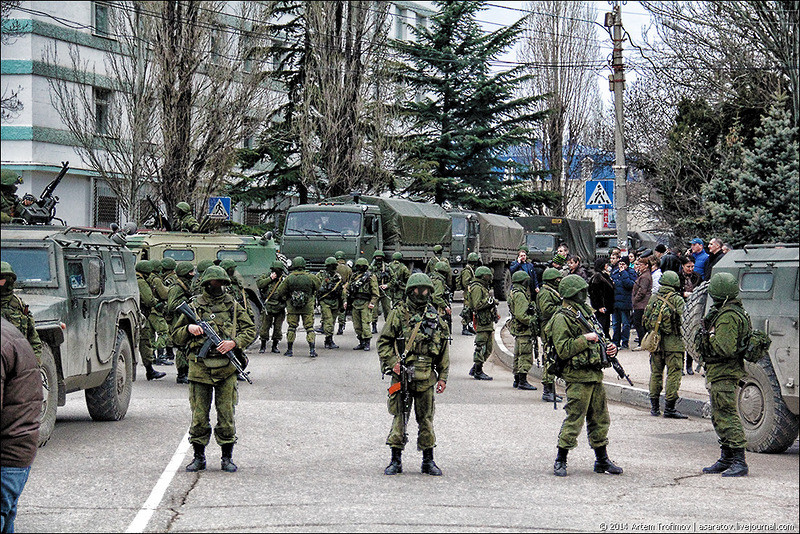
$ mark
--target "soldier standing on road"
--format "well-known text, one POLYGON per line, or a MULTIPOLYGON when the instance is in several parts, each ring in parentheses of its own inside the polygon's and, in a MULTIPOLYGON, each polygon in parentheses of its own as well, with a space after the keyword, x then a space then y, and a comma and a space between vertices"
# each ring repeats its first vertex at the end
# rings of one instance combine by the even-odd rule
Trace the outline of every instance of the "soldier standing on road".
MULTIPOLYGON (((161 277, 163 284, 167 289, 168 296, 167 299, 167 307, 165 311, 164 316, 168 326, 171 326, 174 317, 169 308, 169 292, 178 279, 178 275, 174 272, 178 263, 172 258, 166 257, 161 260, 161 264, 162 270, 161 277)), ((174 342, 172 341, 171 336, 167 336, 166 358, 171 361, 175 360, 174 342)))
POLYGON ((472 313, 467 303, 467 296, 470 284, 474 278, 476 269, 482 264, 478 253, 472 252, 468 256, 466 265, 459 274, 459 283, 464 295, 464 305, 461 314, 462 330, 461 335, 470 336, 475 335, 475 331, 472 324, 472 313))
POLYGON ((472 311, 475 317, 475 324, 476 335, 474 341, 474 354, 473 358, 474 364, 469 373, 475 380, 492 380, 493 378, 483 372, 483 366, 491 352, 491 337, 494 330, 494 323, 499 320, 496 301, 490 294, 490 288, 493 278, 493 273, 487 266, 481 266, 476 269, 475 276, 468 289, 468 299, 465 298, 465 303, 472 311))
POLYGON ((306 333, 306 339, 309 345, 309 355, 312 359, 318 356, 315 349, 314 312, 315 298, 320 287, 320 279, 305 270, 306 265, 303 257, 298 256, 293 259, 289 274, 281 283, 277 290, 277 298, 287 303, 287 350, 283 355, 293 357, 293 346, 296 336, 296 331, 301 320, 306 333))
POLYGON ((169 332, 169 328, 164 316, 168 295, 168 290, 163 283, 159 274, 161 270, 161 260, 149 260, 151 271, 146 278, 148 284, 157 303, 151 310, 148 319, 151 329, 156 335, 153 342, 153 349, 155 352, 154 365, 172 365, 172 362, 167 359, 165 353, 167 345, 172 343, 169 332))
POLYGON ((446 278, 450 270, 449 266, 444 262, 440 262, 436 264, 433 274, 430 278, 433 284, 433 288, 432 302, 433 306, 437 308, 439 315, 444 319, 448 326, 448 336, 452 327, 451 295, 446 278))
POLYGON ((10 170, 4 169, 0 177, 0 218, 2 223, 10 223, 14 217, 18 215, 20 200, 16 194, 17 186, 23 183, 21 177, 15 172, 10 170))
POLYGON ((285 266, 280 260, 274 260, 269 273, 264 273, 257 281, 257 286, 260 290, 264 307, 259 333, 261 345, 258 353, 264 353, 266 349, 266 344, 269 337, 270 329, 272 329, 272 353, 280 353, 277 347, 282 337, 282 326, 286 316, 286 302, 278 297, 277 289, 285 277, 285 266))
POLYGON ((35 320, 27 305, 19 296, 14 293, 14 287, 17 277, 10 263, 4 261, 0 263, 0 310, 2 317, 14 325, 27 339, 33 349, 37 359, 41 365, 42 343, 35 327, 35 320))
POLYGON ((532 339, 536 339, 538 333, 539 323, 538 311, 532 302, 529 286, 531 279, 529 274, 519 269, 512 277, 512 283, 511 298, 508 304, 512 318, 510 322, 510 332, 515 338, 513 369, 514 377, 513 387, 523 390, 535 390, 538 389, 527 381, 527 375, 532 366, 533 354, 532 339))
POLYGON ((328 257, 325 261, 325 270, 320 272, 318 276, 320 280, 319 301, 321 313, 322 328, 325 335, 324 349, 336 349, 340 347, 334 343, 333 338, 335 322, 339 312, 339 307, 342 300, 343 288, 344 284, 339 274, 336 270, 338 263, 334 257, 328 257))
POLYGON ((740 417, 737 411, 737 385, 746 375, 742 354, 743 341, 752 330, 752 325, 740 299, 737 279, 729 273, 714 273, 709 281, 708 294, 713 299, 713 305, 703 320, 704 333, 699 347, 706 373, 706 386, 709 391, 712 411, 712 421, 721 449, 721 455, 717 462, 701 471, 706 474, 721 474, 725 477, 739 477, 748 475, 749 469, 745 459, 746 439, 740 417))
POLYGON ((146 370, 146 377, 148 381, 163 378, 166 374, 153 369, 153 332, 149 318, 152 311, 159 305, 159 301, 154 297, 152 290, 144 275, 152 274, 152 267, 150 262, 146 260, 141 260, 136 263, 135 268, 137 281, 139 292, 139 308, 144 318, 140 334, 140 352, 143 364, 146 370))
MULTIPOLYGON (((170 317, 170 327, 173 327, 176 320, 178 318, 176 308, 184 301, 189 302, 193 296, 191 292, 191 284, 194 274, 194 265, 190 262, 179 262, 175 269, 175 277, 170 287, 167 302, 167 316, 170 317)), ((181 384, 188 384, 188 379, 189 363, 184 349, 178 348, 176 353, 175 360, 177 371, 176 383, 181 384)))
POLYGON ((351 308, 353 324, 359 343, 353 350, 369 350, 372 336, 370 326, 373 310, 379 297, 379 292, 377 278, 369 270, 369 264, 365 258, 358 258, 355 264, 353 272, 348 283, 345 287, 345 308, 351 308))
POLYGON ((452 288, 452 272, 450 262, 444 255, 442 245, 437 244, 433 248, 434 253, 427 263, 425 273, 430 276, 435 270, 436 264, 441 261, 446 263, 449 269, 447 277, 447 281, 448 287, 452 288))
POLYGON ((179 202, 176 206, 176 212, 178 219, 177 230, 182 232, 197 233, 200 229, 200 225, 191 212, 191 208, 189 204, 185 202, 179 202))
POLYGON ((370 267, 371 272, 376 276, 378 282, 379 294, 377 305, 373 310, 372 325, 372 334, 377 334, 377 321, 382 311, 384 316, 384 320, 386 320, 391 309, 391 301, 389 297, 389 285, 391 281, 391 273, 384 260, 385 258, 383 251, 377 250, 373 255, 373 261, 370 267))
MULTIPOLYGON (((422 273, 411 274, 406 287, 407 298, 393 309, 378 339, 377 346, 383 374, 392 374, 392 384, 399 383, 400 367, 400 352, 407 351, 406 366, 413 366, 414 374, 410 383, 416 420, 418 425, 417 448, 423 451, 422 473, 438 476, 443 473, 434 462, 433 449, 436 445, 433 425, 434 411, 434 384, 437 395, 445 391, 449 370, 449 348, 447 327, 430 302, 433 285, 429 277, 422 273)), ((384 472, 387 476, 402 473, 401 457, 405 442, 402 426, 403 422, 403 408, 400 390, 390 394, 388 401, 389 413, 394 416, 392 427, 386 442, 391 447, 392 455, 391 462, 384 472)))
POLYGON ((664 418, 687 419, 685 415, 676 410, 675 406, 677 402, 682 373, 684 346, 681 331, 681 323, 684 307, 684 299, 679 295, 680 283, 678 275, 672 271, 666 271, 661 277, 659 290, 651 299, 644 312, 643 325, 647 331, 652 331, 657 327, 661 338, 658 349, 650 355, 651 374, 649 388, 651 407, 651 415, 656 416, 660 415, 660 395, 664 379, 663 375, 665 365, 667 369, 664 418))
POLYGON ((607 435, 610 425, 610 418, 603 381, 604 352, 609 356, 615 355, 618 348, 611 342, 605 347, 598 343, 601 339, 595 331, 588 331, 578 319, 578 313, 590 322, 593 311, 586 303, 588 295, 588 283, 578 275, 567 275, 559 285, 559 292, 564 298, 562 306, 553 316, 548 326, 560 367, 563 363, 563 378, 566 383, 567 402, 564 408, 567 414, 560 431, 558 441, 558 452, 554 465, 554 475, 567 476, 567 452, 577 446, 577 439, 585 420, 590 445, 595 451, 594 473, 622 474, 623 470, 609 459, 606 448, 608 443, 607 435))
MULTIPOLYGON (((337 271, 340 275, 345 285, 347 284, 352 273, 351 267, 347 264, 344 253, 343 251, 336 251, 334 255, 337 261, 337 271)), ((336 335, 343 335, 346 322, 346 312, 344 304, 345 304, 344 299, 340 304, 340 312, 338 318, 339 327, 336 335)))
POLYGON ((221 470, 234 473, 238 468, 232 461, 232 451, 237 440, 234 415, 238 397, 236 368, 224 354, 230 351, 243 351, 255 338, 255 327, 251 318, 223 287, 231 282, 224 270, 217 266, 210 266, 204 273, 202 280, 203 293, 193 298, 191 305, 200 320, 209 322, 223 341, 203 358, 197 358, 206 339, 200 326, 196 324, 190 324, 187 317, 181 313, 173 326, 172 335, 176 342, 185 349, 189 362, 189 390, 192 421, 189 431, 189 438, 194 450, 194 459, 185 469, 191 472, 206 469, 205 449, 211 439, 210 409, 213 398, 217 413, 217 421, 214 431, 215 439, 222 449, 221 470))
POLYGON ((389 290, 389 294, 393 308, 404 299, 405 289, 406 284, 410 275, 409 269, 402 261, 403 256, 401 252, 395 252, 392 256, 392 261, 388 266, 391 273, 391 280, 389 290))
POLYGON ((563 398, 555 393, 555 379, 550 369, 556 358, 556 354, 544 328, 558 309, 561 307, 563 299, 557 290, 562 278, 561 272, 554 268, 547 268, 542 275, 543 283, 536 297, 537 306, 540 313, 540 330, 544 352, 542 372, 542 381, 543 389, 542 400, 546 402, 556 402, 561 402, 563 398))

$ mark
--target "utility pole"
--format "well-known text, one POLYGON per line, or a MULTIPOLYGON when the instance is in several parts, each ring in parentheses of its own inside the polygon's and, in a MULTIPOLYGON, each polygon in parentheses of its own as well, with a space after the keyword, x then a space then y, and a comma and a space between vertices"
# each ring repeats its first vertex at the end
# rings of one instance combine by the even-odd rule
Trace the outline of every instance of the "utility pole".
POLYGON ((625 162, 624 139, 623 96, 625 78, 622 52, 623 36, 621 9, 620 1, 615 0, 612 13, 606 15, 606 26, 613 25, 613 36, 612 73, 609 77, 610 87, 614 93, 615 101, 615 163, 614 167, 615 179, 614 204, 616 211, 616 220, 618 247, 625 252, 628 246, 627 194, 626 183, 627 168, 625 162))

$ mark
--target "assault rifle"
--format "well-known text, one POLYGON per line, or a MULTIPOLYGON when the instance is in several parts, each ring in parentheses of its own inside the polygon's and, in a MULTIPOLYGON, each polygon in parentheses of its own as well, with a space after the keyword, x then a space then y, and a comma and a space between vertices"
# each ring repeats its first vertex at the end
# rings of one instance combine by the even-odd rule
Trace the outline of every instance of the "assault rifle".
POLYGON ((20 212, 19 217, 24 220, 26 224, 48 224, 55 218, 55 207, 59 200, 53 193, 69 169, 69 162, 62 162, 62 167, 59 173, 44 189, 41 194, 39 199, 29 206, 22 206, 20 212))
MULTIPOLYGON (((205 358, 210 350, 215 348, 223 341, 213 328, 208 322, 200 320, 191 308, 185 300, 175 310, 182 313, 193 323, 201 327, 206 338, 206 340, 197 356, 198 359, 205 358)), ((245 379, 249 384, 253 383, 249 376, 249 372, 245 372, 244 368, 247 364, 246 357, 242 357, 243 362, 235 352, 232 350, 222 354, 227 357, 234 366, 239 375, 245 379)))
POLYGON ((632 387, 634 384, 624 369, 616 356, 608 356, 605 349, 608 345, 608 341, 604 336, 602 328, 597 322, 595 317, 591 315, 591 321, 586 319, 579 310, 577 313, 576 311, 576 316, 580 323, 591 332, 593 332, 599 337, 599 342, 603 344, 604 349, 601 357, 604 363, 610 363, 615 372, 618 374, 619 379, 625 378, 632 387))
POLYGON ((540 316, 538 308, 532 299, 526 311, 528 315, 535 317, 535 321, 531 324, 532 334, 534 360, 538 368, 541 368, 538 342, 539 330, 539 318, 540 316))
POLYGON ((158 225, 159 229, 166 231, 171 231, 172 228, 169 220, 162 212, 150 195, 147 195, 146 199, 151 207, 153 214, 154 222, 158 225))

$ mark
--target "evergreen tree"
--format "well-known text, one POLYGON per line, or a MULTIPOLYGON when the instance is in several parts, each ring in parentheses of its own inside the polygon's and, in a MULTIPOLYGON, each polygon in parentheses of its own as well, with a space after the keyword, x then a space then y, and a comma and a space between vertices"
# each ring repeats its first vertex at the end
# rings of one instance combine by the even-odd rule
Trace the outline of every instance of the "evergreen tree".
POLYGON ((521 74, 522 66, 499 72, 491 72, 490 63, 512 44, 523 30, 524 19, 510 26, 485 35, 476 21, 476 14, 483 9, 484 1, 443 1, 434 2, 439 11, 430 20, 430 27, 410 27, 417 41, 394 41, 394 45, 406 61, 397 64, 398 80, 407 86, 409 98, 401 104, 401 112, 409 127, 409 132, 400 139, 408 184, 404 192, 433 199, 436 204, 450 203, 454 206, 502 213, 523 212, 544 204, 554 206, 559 193, 529 190, 524 181, 538 177, 534 171, 516 165, 514 178, 505 176, 505 168, 511 165, 501 158, 513 145, 533 144, 531 125, 546 114, 532 112, 532 104, 542 97, 515 98, 516 89, 529 77, 521 74))
POLYGON ((785 98, 781 97, 771 107, 768 114, 763 117, 761 127, 757 129, 754 147, 750 150, 734 140, 719 172, 703 190, 705 210, 713 227, 725 231, 734 247, 750 243, 798 242, 800 220, 798 202, 800 191, 798 184, 798 128, 791 125, 791 119, 785 107, 785 98))

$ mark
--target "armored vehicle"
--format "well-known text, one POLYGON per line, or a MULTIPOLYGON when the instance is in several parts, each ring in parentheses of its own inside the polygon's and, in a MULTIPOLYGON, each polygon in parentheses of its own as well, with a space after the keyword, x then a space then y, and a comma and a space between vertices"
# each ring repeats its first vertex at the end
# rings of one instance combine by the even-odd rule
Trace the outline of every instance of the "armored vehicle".
MULTIPOLYGON (((755 363, 744 361, 748 375, 738 391, 738 409, 742 419, 749 450, 756 452, 782 452, 794 443, 798 435, 798 414, 800 410, 800 397, 797 386, 800 380, 799 321, 800 258, 797 245, 755 245, 728 252, 713 268, 713 272, 729 272, 739 280, 739 295, 755 329, 764 330, 772 340, 768 356, 755 363)), ((694 358, 698 356, 694 341, 695 334, 700 326, 700 320, 711 305, 711 299, 707 298, 707 283, 703 283, 688 297, 684 314, 683 334, 687 350, 694 358)))
POLYGON ((549 262, 556 253, 558 246, 563 242, 569 247, 570 253, 579 256, 585 264, 592 265, 595 258, 595 226, 593 221, 580 219, 570 219, 561 217, 539 216, 524 216, 513 219, 525 229, 525 243, 529 249, 528 258, 537 263, 549 262))
POLYGON ((57 407, 65 404, 67 393, 84 390, 89 414, 96 420, 120 420, 126 415, 136 374, 141 323, 133 254, 124 245, 124 238, 111 232, 85 228, 39 225, 32 226, 10 224, 0 227, 1 242, 0 257, 11 264, 17 277, 15 285, 17 294, 26 302, 36 321, 36 328, 43 343, 41 371, 44 391, 40 444, 46 443, 54 429, 57 407))

